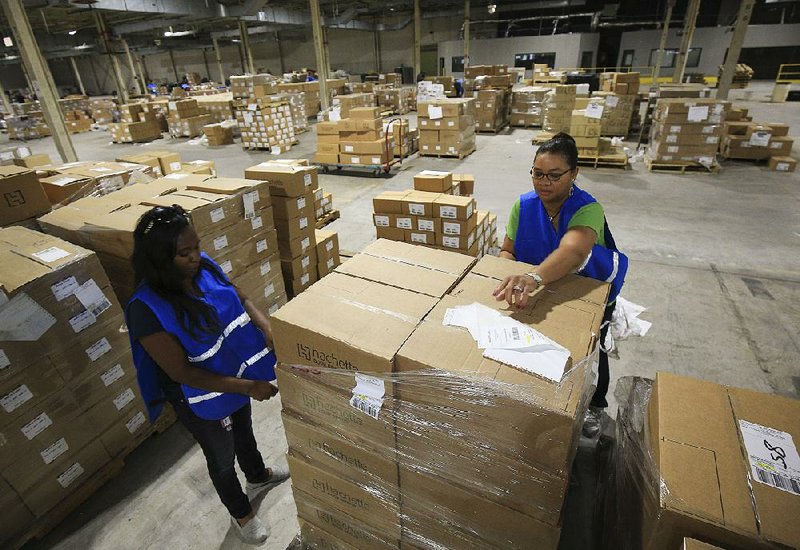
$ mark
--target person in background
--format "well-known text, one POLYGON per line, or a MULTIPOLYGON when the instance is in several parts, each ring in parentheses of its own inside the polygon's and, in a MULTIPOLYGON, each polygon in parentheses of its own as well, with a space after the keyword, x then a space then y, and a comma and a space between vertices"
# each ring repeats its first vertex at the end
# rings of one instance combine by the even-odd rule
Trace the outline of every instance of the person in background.
POLYGON ((270 381, 275 379, 275 356, 271 348, 271 332, 268 319, 239 289, 229 282, 218 265, 200 250, 198 237, 187 213, 179 206, 153 208, 141 217, 134 232, 134 250, 132 260, 137 288, 127 305, 125 313, 139 385, 152 422, 158 417, 165 402, 171 403, 179 420, 200 444, 206 459, 210 477, 220 499, 230 513, 232 524, 240 539, 252 544, 262 544, 267 538, 266 528, 254 513, 249 499, 289 477, 288 470, 277 467, 267 468, 258 449, 252 427, 250 399, 268 400, 279 392, 270 381), (236 458, 247 479, 247 494, 243 491, 234 466, 236 458))
POLYGON ((571 273, 575 273, 610 283, 611 288, 601 327, 598 378, 584 432, 593 436, 599 428, 600 411, 608 405, 606 398, 609 384, 609 369, 608 356, 603 346, 618 295, 623 284, 628 264, 628 258, 618 250, 608 225, 603 208, 591 195, 576 185, 578 152, 575 140, 567 134, 559 133, 539 147, 535 154, 531 174, 534 189, 520 197, 512 208, 500 256, 537 266, 530 272, 508 275, 493 293, 497 301, 506 300, 509 306, 523 308, 527 305, 530 293, 571 273))

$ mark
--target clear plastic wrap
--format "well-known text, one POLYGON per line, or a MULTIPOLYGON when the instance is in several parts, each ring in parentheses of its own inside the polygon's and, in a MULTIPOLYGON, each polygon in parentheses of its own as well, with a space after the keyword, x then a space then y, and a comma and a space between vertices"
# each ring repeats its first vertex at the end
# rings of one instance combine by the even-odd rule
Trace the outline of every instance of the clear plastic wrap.
POLYGON ((490 376, 431 369, 385 374, 279 365, 278 379, 283 405, 283 420, 289 446, 288 456, 303 542, 313 548, 345 547, 342 543, 361 549, 386 548, 557 548, 560 539, 561 515, 586 408, 593 391, 598 351, 571 366, 558 385, 530 375, 530 383, 504 383, 490 376))

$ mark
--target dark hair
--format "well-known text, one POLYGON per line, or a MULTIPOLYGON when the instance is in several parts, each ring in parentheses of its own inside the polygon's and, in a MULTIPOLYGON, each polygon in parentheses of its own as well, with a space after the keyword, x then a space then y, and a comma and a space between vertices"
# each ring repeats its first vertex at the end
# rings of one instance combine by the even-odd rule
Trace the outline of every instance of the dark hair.
MULTIPOLYGON (((184 329, 194 338, 200 339, 217 334, 220 329, 219 319, 215 309, 201 300, 187 293, 183 285, 185 276, 174 263, 177 250, 177 241, 182 232, 191 225, 190 215, 181 207, 175 205, 166 207, 155 207, 141 216, 134 232, 134 248, 132 260, 136 284, 145 283, 172 306, 176 316, 184 329)), ((202 257, 200 269, 208 269, 222 284, 229 284, 213 263, 202 257)))
POLYGON ((554 136, 539 147, 536 152, 534 158, 534 162, 540 153, 559 154, 566 161, 571 170, 575 170, 578 165, 578 152, 576 143, 573 137, 568 134, 563 132, 559 132, 554 136))

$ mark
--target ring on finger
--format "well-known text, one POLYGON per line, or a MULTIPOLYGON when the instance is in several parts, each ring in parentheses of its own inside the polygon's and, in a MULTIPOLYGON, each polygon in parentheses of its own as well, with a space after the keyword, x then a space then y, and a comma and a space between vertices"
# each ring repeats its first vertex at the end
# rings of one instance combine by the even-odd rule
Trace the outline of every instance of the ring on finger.
POLYGON ((515 285, 513 288, 514 291, 521 292, 523 291, 523 288, 519 285, 515 285))

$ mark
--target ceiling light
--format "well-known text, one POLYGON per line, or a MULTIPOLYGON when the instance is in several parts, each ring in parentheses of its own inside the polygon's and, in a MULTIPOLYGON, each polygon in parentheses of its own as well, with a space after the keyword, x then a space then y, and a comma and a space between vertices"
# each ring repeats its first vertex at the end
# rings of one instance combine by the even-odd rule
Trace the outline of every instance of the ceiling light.
POLYGON ((165 31, 163 34, 164 37, 179 37, 196 34, 194 30, 175 31, 173 30, 172 26, 170 26, 168 31, 165 31))
POLYGON ((240 39, 232 39, 232 43, 240 43, 240 39))
POLYGON ((73 49, 80 50, 89 49, 93 47, 93 45, 90 45, 84 42, 84 43, 78 46, 73 47, 73 49))
POLYGON ((12 47, 13 45, 13 41, 11 37, 6 36, 6 37, 3 38, 3 42, 6 47, 12 47))
POLYGON ((15 55, 9 55, 7 53, 3 59, 8 60, 14 60, 19 58, 19 56, 15 55))
POLYGON ((77 30, 71 30, 69 32, 68 30, 68 34, 71 36, 74 36, 77 32, 77 30))
POLYGON ((496 4, 491 3, 489 4, 488 5, 488 10, 489 14, 494 14, 496 10, 496 4))

